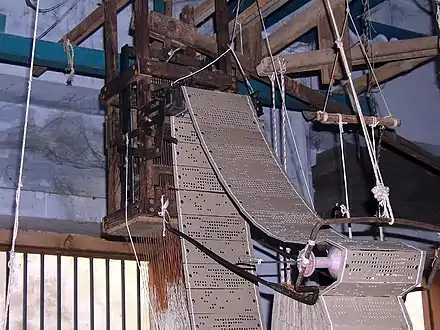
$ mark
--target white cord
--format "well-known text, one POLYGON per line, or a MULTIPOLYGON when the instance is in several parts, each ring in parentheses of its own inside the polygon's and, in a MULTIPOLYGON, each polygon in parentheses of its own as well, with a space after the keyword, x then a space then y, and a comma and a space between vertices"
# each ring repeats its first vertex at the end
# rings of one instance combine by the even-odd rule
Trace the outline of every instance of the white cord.
MULTIPOLYGON (((380 205, 384 207, 389 218, 391 218, 390 225, 394 224, 394 217, 389 198, 389 188, 384 185, 379 167, 373 154, 372 144, 359 101, 354 84, 346 55, 340 33, 339 32, 331 5, 329 0, 325 0, 331 22, 336 38, 336 45, 338 49, 348 78, 350 90, 352 94, 353 104, 359 117, 361 125, 363 131, 368 152, 375 176, 376 182, 376 186, 371 190, 380 205)), ((347 5, 347 9, 351 19, 353 19, 349 11, 349 7, 347 5)))
MULTIPOLYGON (((260 21, 262 25, 264 34, 264 38, 269 55, 272 63, 273 71, 275 73, 275 77, 278 87, 280 91, 284 90, 284 96, 281 92, 282 103, 283 101, 285 105, 285 88, 281 88, 281 83, 277 75, 277 70, 271 47, 268 40, 268 35, 267 31, 261 11, 260 7, 258 5, 258 10, 260 18, 260 21)), ((311 195, 311 191, 305 173, 302 163, 298 148, 295 137, 289 117, 290 116, 286 116, 287 118, 287 122, 295 149, 298 159, 300 167, 309 198, 310 202, 312 206, 314 205, 312 196, 311 195)))
POLYGON ((161 198, 161 210, 157 214, 163 218, 163 229, 162 236, 165 237, 166 237, 166 223, 168 222, 167 219, 167 215, 169 216, 168 210, 167 209, 169 205, 169 199, 165 200, 165 195, 162 195, 161 198))
POLYGON ((151 302, 149 297, 149 293, 147 289, 148 287, 148 277, 145 271, 140 262, 130 229, 128 221, 128 181, 129 177, 128 175, 129 145, 129 137, 127 133, 125 136, 126 143, 125 146, 126 146, 125 159, 125 204, 124 202, 125 210, 124 208, 125 214, 125 223, 128 235, 138 268, 140 272, 141 279, 143 286, 144 295, 149 308, 153 317, 153 319, 156 325, 159 326, 159 324, 154 310, 153 310, 151 302))
POLYGON ((276 105, 276 101, 275 80, 275 74, 277 73, 272 73, 270 76, 271 85, 272 99, 272 110, 271 108, 272 114, 272 119, 273 143, 273 147, 276 158, 279 158, 279 154, 278 156, 279 151, 277 137, 277 123, 276 116, 277 112, 276 105))
MULTIPOLYGON (((345 124, 342 120, 342 116, 343 115, 339 114, 339 123, 338 121, 339 129, 339 134, 341 154, 341 158, 343 170, 344 187, 345 195, 345 205, 340 205, 341 211, 343 216, 347 216, 347 218, 351 218, 350 209, 349 198, 346 167, 344 147, 343 133, 344 133, 343 125, 345 124)), ((350 222, 348 225, 349 235, 350 240, 353 237, 352 232, 352 227, 350 222)))
POLYGON ((4 313, 2 320, 2 330, 6 329, 11 298, 16 288, 17 276, 21 266, 19 262, 17 261, 15 253, 16 240, 18 235, 19 224, 20 206, 23 174, 26 144, 28 127, 32 82, 36 48, 37 34, 40 0, 37 0, 36 5, 34 28, 32 47, 30 67, 25 115, 23 130, 21 151, 19 173, 18 182, 15 199, 15 211, 13 229, 11 247, 9 252, 10 260, 8 264, 9 270, 9 276, 7 286, 7 290, 4 313))
POLYGON ((287 173, 287 146, 286 127, 286 123, 287 111, 285 97, 285 82, 284 75, 286 71, 284 59, 283 59, 279 57, 278 60, 280 70, 281 90, 280 88, 282 105, 281 108, 281 118, 282 120, 281 124, 282 140, 282 156, 283 166, 286 173, 287 173))
POLYGON ((385 106, 388 116, 392 116, 391 112, 384 95, 383 92, 382 88, 379 83, 374 69, 368 56, 368 54, 363 43, 360 35, 357 28, 348 5, 347 4, 347 9, 346 9, 353 26, 355 33, 358 38, 359 42, 359 45, 364 56, 367 64, 369 68, 377 87, 385 106))

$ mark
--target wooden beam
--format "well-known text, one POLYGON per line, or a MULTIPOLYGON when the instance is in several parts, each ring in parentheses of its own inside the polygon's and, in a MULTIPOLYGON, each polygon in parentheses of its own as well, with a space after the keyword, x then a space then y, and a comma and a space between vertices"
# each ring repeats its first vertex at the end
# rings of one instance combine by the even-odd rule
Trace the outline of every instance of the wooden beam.
MULTIPOLYGON (((215 29, 217 36, 217 50, 218 54, 222 54, 228 49, 229 45, 229 40, 228 25, 229 21, 228 14, 227 0, 215 0, 215 29)), ((231 61, 231 57, 229 53, 228 54, 219 59, 219 69, 224 72, 228 74, 232 74, 231 61)))
MULTIPOLYGON (((242 28, 250 24, 257 23, 261 25, 261 21, 256 1, 240 14, 237 19, 238 26, 236 30, 236 36, 238 36, 240 31, 240 26, 242 28)), ((258 0, 261 10, 263 19, 267 17, 286 3, 289 0, 258 0)), ((234 29, 235 17, 229 24, 229 36, 232 37, 233 29, 234 29)), ((210 37, 215 40, 216 34, 210 37)))
MULTIPOLYGON (((116 142, 120 139, 119 136, 121 133, 119 123, 119 108, 109 104, 107 107, 106 122, 106 138, 107 160, 107 212, 112 213, 118 210, 121 206, 122 201, 121 197, 122 191, 120 177, 120 169, 119 164, 120 156, 117 149, 116 142)), ((104 40, 105 68, 106 72, 105 81, 108 82, 115 78, 118 74, 118 51, 117 28, 117 11, 114 0, 104 0, 103 9, 104 7, 104 40)))
MULTIPOLYGON (((273 54, 277 54, 288 46, 308 31, 317 26, 319 20, 326 12, 322 0, 313 0, 311 5, 306 8, 302 9, 295 13, 291 19, 280 27, 268 37, 268 40, 273 54)), ((263 57, 269 56, 268 50, 264 48, 263 51, 263 57)), ((344 0, 337 0, 331 3, 338 4, 344 2, 344 0)))
MULTIPOLYGON (((62 37, 58 42, 63 43, 65 39, 68 39, 72 45, 79 45, 89 37, 97 30, 104 25, 104 6, 100 5, 74 28, 69 32, 62 37)), ((117 12, 121 11, 125 7, 126 7, 131 0, 114 0, 117 12)), ((36 66, 33 71, 33 76, 40 77, 43 73, 47 71, 47 68, 36 66)))
POLYGON ((261 28, 261 24, 258 22, 252 23, 245 26, 242 30, 243 45, 243 49, 241 49, 241 44, 237 43, 238 48, 242 55, 246 57, 249 65, 251 68, 255 68, 261 60, 262 56, 262 47, 261 28))
MULTIPOLYGON (((319 49, 330 49, 335 47, 335 39, 333 31, 330 25, 330 19, 327 13, 321 15, 318 22, 318 39, 319 49)), ((348 55, 350 54, 350 42, 348 25, 343 29, 346 13, 346 2, 333 4, 332 2, 334 15, 340 32, 342 36, 342 41, 346 50, 348 55)), ((344 76, 344 71, 340 59, 337 62, 330 65, 323 66, 321 69, 321 84, 330 84, 333 70, 334 70, 333 77, 334 80, 341 80, 344 76)), ((348 56, 349 64, 352 64, 350 59, 348 56)))
MULTIPOLYGON (((194 6, 188 5, 186 5, 182 10, 180 15, 180 19, 185 23, 191 26, 195 26, 195 11, 194 6)), ((196 57, 196 52, 193 48, 188 48, 185 52, 186 55, 196 57)))
MULTIPOLYGON (((429 37, 418 38, 407 40, 399 40, 379 43, 375 43, 370 46, 372 49, 371 51, 374 56, 375 63, 387 62, 411 59, 438 56, 438 39, 435 35, 429 37)), ((335 54, 334 49, 327 49, 308 52, 282 55, 286 63, 286 67, 287 73, 295 73, 309 71, 316 71, 320 70, 322 66, 329 65, 334 62, 335 54)), ((359 45, 352 48, 351 53, 352 65, 365 65, 365 58, 359 45)), ((264 58, 260 64, 258 69, 260 74, 269 75, 273 72, 269 59, 264 58)))
MULTIPOLYGON (((195 28, 175 19, 153 12, 150 15, 150 30, 160 35, 165 35, 179 42, 187 45, 202 53, 211 57, 217 57, 216 43, 208 37, 200 35, 195 28)), ((316 110, 322 109, 325 101, 325 95, 302 84, 293 79, 286 77, 285 85, 286 93, 303 101, 309 104, 316 110)), ((415 148, 410 152, 408 146, 412 145, 416 146, 415 144, 399 136, 400 142, 405 141, 406 147, 392 139, 386 134, 384 134, 384 142, 396 148, 429 166, 435 165, 429 155, 415 148)), ((331 113, 352 114, 351 109, 346 106, 333 101, 329 100, 326 110, 331 113)), ((252 77, 266 83, 270 84, 269 78, 264 77, 259 77, 255 70, 249 68, 247 61, 241 54, 236 54, 242 64, 246 73, 252 77)))
MULTIPOLYGON (((50 232, 32 231, 19 231, 16 243, 16 252, 23 253, 33 253, 56 254, 67 256, 104 258, 125 259, 134 259, 134 256, 131 244, 124 242, 114 242, 96 237, 84 235, 54 233, 50 232)), ((0 229, 0 251, 9 251, 12 238, 12 230, 6 229, 0 229)))
MULTIPOLYGON (((215 0, 205 0, 199 5, 194 8, 194 22, 195 26, 197 26, 206 20, 215 13, 215 0)), ((227 0, 228 2, 231 0, 227 0)))
MULTIPOLYGON (((136 61, 136 65, 139 70, 139 74, 148 74, 148 68, 150 57, 150 52, 149 48, 150 42, 150 25, 145 23, 149 22, 149 14, 148 1, 142 0, 134 0, 134 8, 133 12, 134 16, 134 46, 136 61)), ((155 196, 153 160, 141 158, 139 164, 139 199, 148 209, 152 208, 155 202, 155 196)), ((150 97, 149 78, 139 80, 137 87, 137 102, 140 109, 148 104, 150 97)), ((153 138, 151 135, 141 136, 139 141, 143 149, 149 149, 153 147, 153 138)), ((141 122, 144 116, 142 111, 138 111, 137 118, 137 122, 141 122)), ((147 210, 141 210, 142 213, 147 210)), ((169 16, 161 15, 165 17, 169 16)))
MULTIPOLYGON (((422 65, 435 59, 435 57, 423 57, 421 58, 394 62, 388 63, 374 70, 377 79, 379 84, 384 83, 396 77, 407 73, 422 65)), ((367 91, 369 87, 375 88, 376 86, 374 79, 370 78, 368 73, 357 78, 353 80, 354 84, 357 94, 363 93, 367 91)), ((345 93, 345 89, 343 85, 334 90, 333 93, 345 93)))
MULTIPOLYGON (((165 16, 155 12, 150 12, 150 30, 162 36, 168 37, 180 43, 185 44, 203 54, 214 58, 218 56, 216 42, 208 37, 202 35, 193 27, 173 18, 165 16)), ((302 84, 293 79, 286 77, 285 81, 286 93, 303 101, 312 105, 314 109, 322 109, 325 102, 325 95, 302 84)), ((265 83, 270 85, 270 80, 265 77, 259 77, 254 68, 249 65, 246 58, 242 55, 237 53, 237 56, 241 63, 246 74, 265 83)), ((327 108, 328 112, 347 113, 351 113, 351 110, 347 107, 331 100, 329 100, 327 108)), ((235 69, 237 69, 235 62, 232 62, 235 69)))

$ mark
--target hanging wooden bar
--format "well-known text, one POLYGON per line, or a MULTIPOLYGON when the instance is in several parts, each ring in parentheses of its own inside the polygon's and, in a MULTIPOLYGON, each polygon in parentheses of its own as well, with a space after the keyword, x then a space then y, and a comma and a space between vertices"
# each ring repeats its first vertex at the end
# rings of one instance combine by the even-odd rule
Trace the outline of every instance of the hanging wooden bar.
MULTIPOLYGON (((318 112, 310 111, 304 111, 303 114, 304 118, 308 121, 311 121, 327 123, 338 123, 341 121, 345 124, 360 124, 358 116, 345 114, 329 113, 322 111, 316 111, 318 112)), ((384 118, 372 116, 364 116, 365 122, 368 125, 376 125, 391 128, 401 127, 401 120, 393 117, 384 117, 384 118)))

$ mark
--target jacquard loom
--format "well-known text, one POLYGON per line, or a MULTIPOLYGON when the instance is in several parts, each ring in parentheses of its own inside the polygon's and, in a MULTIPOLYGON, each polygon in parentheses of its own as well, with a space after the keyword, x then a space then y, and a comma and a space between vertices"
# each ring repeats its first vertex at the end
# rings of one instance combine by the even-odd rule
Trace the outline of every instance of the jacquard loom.
MULTIPOLYGON (((104 232, 109 237, 121 236, 137 242, 145 248, 135 253, 149 262, 149 297, 153 329, 235 329, 258 330, 266 328, 261 311, 259 289, 264 285, 275 292, 272 313, 272 329, 324 330, 331 329, 413 329, 403 299, 409 292, 420 289, 425 268, 426 252, 404 243, 385 241, 365 241, 340 234, 329 225, 339 223, 390 223, 436 231, 437 226, 394 218, 380 173, 376 178, 379 183, 374 193, 384 211, 381 217, 321 219, 291 183, 268 142, 259 119, 263 112, 258 93, 252 89, 238 58, 234 60, 227 54, 220 59, 219 71, 208 71, 203 78, 193 73, 174 81, 152 74, 154 63, 148 60, 148 29, 142 24, 148 19, 148 6, 136 1, 132 25, 135 43, 134 48, 124 47, 121 54, 121 75, 108 82, 102 91, 101 98, 108 106, 107 129, 110 184, 120 181, 120 190, 112 192, 113 210, 104 220, 104 232), (255 266, 261 261, 254 259, 253 238, 281 254, 291 270, 284 283, 271 282, 259 276, 255 266), (231 66, 238 68, 237 73, 249 88, 249 96, 236 94, 235 80, 231 79, 231 66), (137 63, 130 67, 131 60, 137 63)), ((354 92, 353 107, 358 116, 330 115, 324 111, 309 112, 310 119, 337 123, 348 122, 395 127, 401 122, 393 118, 363 117, 357 96, 354 92)), ((171 20, 163 27, 150 15, 150 28, 161 31, 171 39, 183 34, 185 25, 171 20)), ((257 66, 260 77, 278 73, 276 60, 267 57, 257 66)), ((349 69, 339 33, 336 29, 337 44, 345 69, 349 69)), ((428 283, 433 278, 438 267, 437 259, 433 264, 428 283)), ((218 48, 218 54, 227 50, 226 42, 218 48)), ((332 13, 329 21, 336 23, 332 13)), ((285 95, 282 100, 285 109, 285 95)))

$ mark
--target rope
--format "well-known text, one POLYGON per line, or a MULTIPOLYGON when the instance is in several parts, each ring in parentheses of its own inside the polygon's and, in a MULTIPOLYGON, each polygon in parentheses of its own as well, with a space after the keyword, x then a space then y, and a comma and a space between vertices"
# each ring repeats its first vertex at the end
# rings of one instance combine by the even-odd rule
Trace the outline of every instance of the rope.
MULTIPOLYGON (((368 56, 367 50, 366 49, 362 41, 362 39, 357 28, 348 5, 347 4, 347 9, 346 9, 356 35, 359 41, 359 45, 364 56, 369 69, 383 101, 387 112, 388 116, 392 116, 390 109, 383 93, 383 90, 379 83, 372 64, 368 56)), ((350 80, 351 78, 351 72, 350 74, 350 80)), ((341 40, 339 37, 339 41, 341 40)), ((438 1, 440 0, 435 0, 438 1)))
MULTIPOLYGON (((379 205, 383 206, 388 217, 391 218, 390 225, 394 224, 394 217, 391 205, 389 199, 389 188, 384 185, 379 167, 373 154, 373 150, 372 144, 359 101, 354 84, 343 45, 340 33, 339 32, 331 5, 329 0, 325 0, 328 10, 328 11, 336 38, 336 45, 340 53, 348 79, 353 101, 353 105, 358 115, 365 138, 366 145, 372 166, 376 181, 376 186, 371 190, 379 205)), ((350 11, 349 6, 346 7, 351 20, 354 24, 350 11)), ((361 43, 361 49, 363 46, 361 43)))
POLYGON ((169 214, 167 209, 169 205, 169 201, 168 198, 165 202, 165 195, 162 195, 161 198, 161 210, 157 214, 163 218, 163 229, 162 236, 165 237, 166 237, 166 225, 168 221, 167 220, 167 215, 169 218, 169 214))
POLYGON ((141 265, 133 239, 129 225, 128 220, 128 181, 129 177, 128 175, 129 145, 130 143, 128 133, 125 136, 126 147, 125 158, 125 209, 124 207, 125 215, 125 224, 130 242, 135 258, 137 266, 140 272, 141 277, 142 287, 146 301, 153 317, 153 319, 156 325, 159 326, 158 320, 154 310, 153 310, 151 302, 149 297, 149 293, 147 289, 148 287, 148 277, 144 269, 141 265))
POLYGON ((75 73, 74 64, 74 49, 69 39, 65 38, 63 46, 64 46, 64 50, 66 54, 67 58, 67 63, 68 65, 66 69, 69 73, 68 72, 68 77, 66 83, 69 86, 71 86, 74 78, 75 73))
POLYGON ((287 146, 286 127, 286 123, 287 111, 285 97, 285 82, 284 75, 286 71, 284 58, 283 59, 279 57, 278 60, 280 70, 281 90, 280 88, 282 104, 281 111, 281 121, 282 143, 283 141, 282 148, 282 158, 284 170, 287 172, 287 146))
POLYGON ((169 62, 175 54, 177 52, 182 49, 180 48, 182 47, 179 47, 175 49, 171 49, 167 54, 168 56, 168 60, 167 58, 166 62, 169 62))
MULTIPOLYGON (((281 93, 281 99, 285 106, 285 87, 281 87, 281 83, 277 75, 277 70, 276 66, 271 47, 268 40, 268 35, 263 16, 258 1, 256 2, 259 15, 260 19, 263 29, 263 35, 266 45, 270 57, 278 88, 280 91, 284 91, 284 93, 281 93)), ((304 179, 304 183, 306 187, 309 199, 312 206, 314 205, 312 196, 311 195, 311 191, 307 181, 304 169, 302 163, 298 148, 295 137, 289 117, 290 116, 286 116, 287 121, 294 146, 296 154, 298 158, 299 163, 302 175, 304 179)), ((283 75, 282 71, 280 74, 283 75)), ((283 81, 284 84, 284 78, 283 81)))
MULTIPOLYGON (((348 191, 347 174, 346 169, 346 165, 344 147, 343 133, 344 133, 343 125, 345 124, 342 120, 342 116, 343 115, 339 114, 339 123, 338 121, 339 129, 339 134, 341 153, 341 158, 343 170, 344 187, 345 193, 345 205, 342 204, 340 207, 341 209, 342 215, 348 217, 346 218, 351 218, 350 211, 349 196, 348 191)), ((349 236, 350 240, 353 236, 352 235, 352 230, 351 223, 349 223, 348 226, 349 234, 349 236)))
POLYGON ((271 73, 273 74, 270 77, 271 84, 272 98, 272 110, 271 108, 272 116, 272 127, 273 137, 272 146, 276 157, 278 158, 278 147, 277 134, 277 130, 276 111, 277 113, 276 104, 275 83, 275 73, 271 73))
POLYGON ((17 283, 17 276, 21 266, 16 257, 15 251, 16 241, 18 234, 19 224, 20 206, 23 175, 25 154, 28 126, 30 106, 30 101, 32 86, 33 76, 32 74, 34 66, 36 48, 37 34, 40 0, 37 0, 35 10, 35 17, 33 39, 31 56, 30 69, 25 114, 23 129, 20 163, 18 181, 15 198, 15 211, 13 229, 11 247, 9 253, 10 259, 8 263, 9 273, 4 313, 2 320, 2 329, 6 330, 9 313, 9 308, 12 296, 15 291, 17 283))

